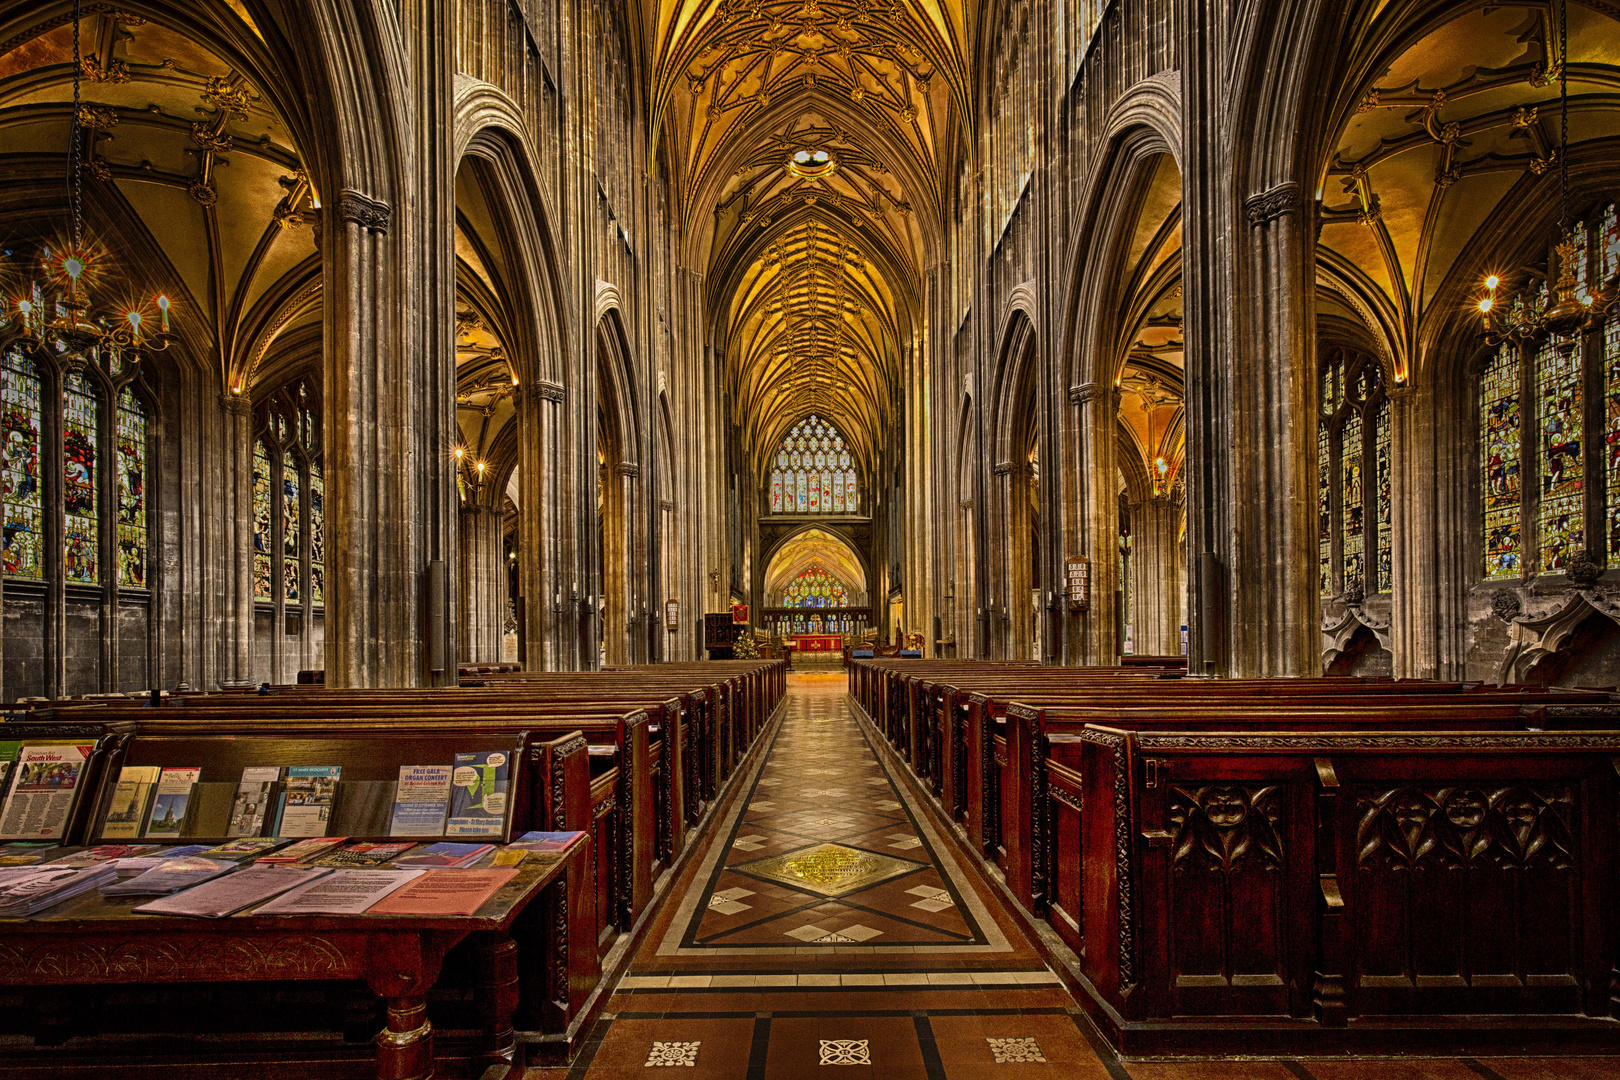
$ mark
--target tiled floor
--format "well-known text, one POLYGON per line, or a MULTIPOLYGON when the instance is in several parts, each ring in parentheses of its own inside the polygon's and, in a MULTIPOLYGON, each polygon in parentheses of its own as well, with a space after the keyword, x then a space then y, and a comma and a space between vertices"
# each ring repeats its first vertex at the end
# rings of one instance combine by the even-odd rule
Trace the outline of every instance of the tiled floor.
POLYGON ((904 786, 891 776, 846 705, 844 674, 839 671, 794 674, 778 731, 766 734, 767 752, 748 763, 704 848, 688 863, 578 1059, 569 1068, 529 1070, 529 1080, 622 1080, 662 1076, 740 1080, 790 1080, 812 1077, 902 1080, 1537 1080, 1620 1078, 1620 1059, 1582 1059, 1121 1062, 1098 1038, 1074 1002, 971 867, 958 861, 904 786))

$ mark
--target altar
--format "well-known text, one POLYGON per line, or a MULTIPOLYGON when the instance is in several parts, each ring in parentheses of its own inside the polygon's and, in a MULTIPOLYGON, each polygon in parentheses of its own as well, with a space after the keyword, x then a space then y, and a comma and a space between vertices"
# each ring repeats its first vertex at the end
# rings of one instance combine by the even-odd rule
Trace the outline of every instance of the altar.
POLYGON ((815 653, 840 652, 842 647, 842 639, 840 635, 832 634, 801 634, 793 637, 792 642, 796 651, 800 653, 815 653))

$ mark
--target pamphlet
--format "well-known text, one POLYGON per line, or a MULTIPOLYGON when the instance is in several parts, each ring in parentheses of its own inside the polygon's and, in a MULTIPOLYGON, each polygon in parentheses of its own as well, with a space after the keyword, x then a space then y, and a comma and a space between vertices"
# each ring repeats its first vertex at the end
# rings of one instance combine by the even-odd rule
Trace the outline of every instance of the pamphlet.
POLYGON ((0 918, 26 917, 92 889, 112 879, 115 874, 111 865, 104 864, 93 867, 77 868, 54 865, 27 869, 33 872, 27 876, 8 879, 0 884, 0 918))
POLYGON ((157 867, 166 861, 199 854, 208 849, 208 845, 194 844, 192 845, 168 846, 160 847, 149 854, 118 858, 114 864, 120 877, 132 877, 157 867))
POLYGON ((421 851, 394 860, 397 867, 412 867, 457 869, 467 867, 478 861, 484 854, 494 847, 490 844, 476 844, 441 842, 424 847, 421 851))
POLYGON ((101 832, 102 839, 132 839, 138 837, 149 797, 160 776, 161 770, 155 766, 126 766, 121 769, 109 803, 108 810, 101 832))
POLYGON ((277 838, 244 837, 198 852, 204 858, 241 863, 252 860, 258 856, 266 855, 275 850, 286 846, 290 841, 277 838))
POLYGON ((60 839, 65 832, 86 761, 93 750, 93 745, 24 746, 20 749, 16 765, 16 774, 0 820, 0 837, 24 839, 60 839))
POLYGON ((133 908, 136 913, 221 918, 256 904, 331 872, 323 868, 270 866, 254 866, 133 908))
POLYGON ((32 865, 44 862, 63 849, 58 845, 47 843, 30 843, 25 842, 0 845, 0 868, 32 865))
POLYGON ((378 902, 427 872, 418 870, 337 869, 326 876, 285 893, 255 911, 256 915, 283 914, 362 914, 378 902))
POLYGON ((450 793, 452 768, 448 766, 400 766, 390 831, 391 836, 435 836, 443 834, 450 793))
POLYGON ((271 796, 281 771, 278 766, 248 767, 243 770, 233 805, 226 833, 227 837, 256 837, 262 834, 271 796))
POLYGON ((201 771, 199 767, 162 768, 144 835, 149 838, 177 838, 181 836, 192 791, 198 781, 201 771))
POLYGON ((452 780, 452 797, 449 820, 445 830, 445 836, 498 836, 502 833, 507 808, 508 772, 508 755, 501 751, 457 753, 452 780))
POLYGON ((329 867, 367 868, 381 866, 394 860, 417 845, 414 841, 386 843, 358 843, 331 852, 314 860, 312 864, 329 867))
POLYGON ((233 863, 191 856, 167 859, 145 873, 104 886, 102 890, 104 895, 164 895, 185 889, 236 869, 233 863))
POLYGON ((515 867, 521 865, 529 854, 529 852, 520 848, 506 848, 497 851, 491 865, 497 867, 515 867))
POLYGON ((143 844, 113 844, 88 848, 53 860, 49 865, 63 867, 80 868, 123 859, 141 857, 159 851, 159 845, 143 844))
POLYGON ((529 831, 513 840, 511 846, 533 852, 553 852, 565 850, 585 834, 577 831, 563 832, 529 831))
POLYGON ((294 864, 307 863, 347 841, 347 837, 319 837, 301 840, 271 854, 262 856, 255 861, 260 864, 294 864))
POLYGON ((341 771, 339 766, 290 766, 287 771, 281 802, 281 813, 276 834, 288 837, 323 837, 328 829, 341 771))
POLYGON ((473 914, 492 896, 519 872, 514 868, 492 868, 476 870, 432 870, 386 897, 369 909, 369 914, 404 916, 448 916, 473 914))

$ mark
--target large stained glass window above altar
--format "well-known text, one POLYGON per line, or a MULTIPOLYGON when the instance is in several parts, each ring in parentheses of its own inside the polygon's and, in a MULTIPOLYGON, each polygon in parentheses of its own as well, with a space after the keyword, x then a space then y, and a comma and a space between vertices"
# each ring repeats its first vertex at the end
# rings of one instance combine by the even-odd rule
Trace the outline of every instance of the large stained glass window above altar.
POLYGON ((769 492, 770 512, 818 514, 859 512, 857 472, 849 448, 836 426, 815 414, 810 414, 793 427, 783 440, 772 463, 769 492))

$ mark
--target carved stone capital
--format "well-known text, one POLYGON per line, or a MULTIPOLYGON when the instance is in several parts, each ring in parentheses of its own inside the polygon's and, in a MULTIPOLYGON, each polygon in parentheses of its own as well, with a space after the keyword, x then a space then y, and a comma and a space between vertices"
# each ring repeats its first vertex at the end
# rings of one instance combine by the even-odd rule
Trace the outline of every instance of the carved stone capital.
POLYGON ((630 462, 623 462, 615 466, 615 471, 620 475, 629 478, 634 478, 639 476, 639 464, 630 462))
POLYGON ((1069 391, 1069 400, 1071 404, 1082 405, 1094 400, 1102 394, 1104 387, 1098 382, 1089 382, 1071 387, 1069 391))
POLYGON ((252 415, 252 403, 250 398, 244 394, 225 393, 218 396, 220 404, 223 411, 234 417, 247 417, 252 415))
POLYGON ((539 380, 533 384, 535 392, 541 399, 553 402, 560 403, 565 399, 565 389, 561 384, 545 380, 539 380))
POLYGON ((1005 476, 1012 472, 1014 467, 1012 462, 1005 461, 994 464, 992 470, 993 474, 999 476, 1005 476))
POLYGON ((1505 589, 1501 589, 1494 592, 1491 597, 1491 604, 1493 615, 1504 623, 1510 623, 1522 613, 1522 601, 1516 592, 1505 589))
POLYGON ((389 225, 391 209, 387 203, 373 198, 351 189, 345 189, 340 192, 338 203, 339 216, 345 221, 352 222, 373 232, 386 233, 389 225))
POLYGON ((1298 183, 1290 181, 1249 197, 1245 202, 1245 209, 1251 225, 1262 225, 1288 213, 1298 213, 1303 207, 1302 191, 1298 183))

